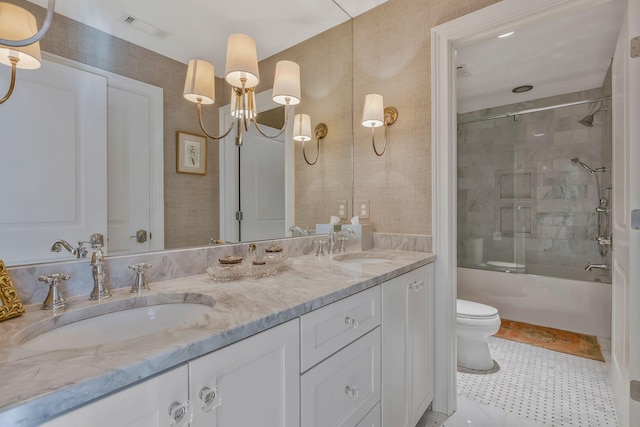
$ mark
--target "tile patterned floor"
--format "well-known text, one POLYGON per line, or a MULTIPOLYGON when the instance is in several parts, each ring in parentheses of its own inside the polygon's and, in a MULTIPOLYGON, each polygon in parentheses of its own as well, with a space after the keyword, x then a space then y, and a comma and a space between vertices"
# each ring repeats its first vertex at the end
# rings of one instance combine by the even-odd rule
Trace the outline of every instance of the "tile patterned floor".
POLYGON ((421 420, 420 427, 444 426, 448 427, 467 426, 505 427, 518 426, 546 426, 615 427, 617 423, 607 371, 608 366, 604 363, 492 337, 489 342, 493 358, 499 363, 500 371, 489 375, 458 373, 458 411, 450 418, 440 414, 433 413, 421 420))

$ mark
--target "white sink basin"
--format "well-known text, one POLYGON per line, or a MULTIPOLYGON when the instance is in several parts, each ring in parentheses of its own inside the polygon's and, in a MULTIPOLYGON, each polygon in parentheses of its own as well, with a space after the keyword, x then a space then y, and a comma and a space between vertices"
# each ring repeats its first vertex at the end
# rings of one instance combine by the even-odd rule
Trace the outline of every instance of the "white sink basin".
POLYGON ((90 306, 87 310, 79 310, 74 313, 68 313, 72 319, 61 319, 67 313, 37 324, 23 332, 20 345, 25 348, 50 351, 108 344, 135 338, 181 326, 186 327, 204 315, 213 312, 214 299, 209 297, 203 301, 171 303, 161 300, 147 301, 147 305, 131 308, 125 306, 119 311, 110 312, 96 315, 90 306), (62 322, 57 321, 60 317, 62 322), (61 326, 56 325, 63 322, 61 326))
POLYGON ((350 253, 336 256, 333 259, 340 262, 344 264, 353 265, 373 264, 377 264, 391 261, 391 259, 370 254, 364 253, 350 253))

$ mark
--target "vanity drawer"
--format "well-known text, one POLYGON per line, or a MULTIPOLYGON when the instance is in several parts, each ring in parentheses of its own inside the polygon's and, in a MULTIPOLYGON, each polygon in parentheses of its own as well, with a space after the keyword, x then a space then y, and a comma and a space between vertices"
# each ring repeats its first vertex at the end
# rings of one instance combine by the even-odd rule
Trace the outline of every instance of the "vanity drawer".
POLYGON ((309 313, 301 317, 301 372, 304 372, 351 342, 367 333, 380 324, 380 304, 381 298, 380 285, 369 289, 309 313))
POLYGON ((381 427, 381 405, 379 402, 369 413, 369 414, 356 425, 356 427, 381 427))
POLYGON ((380 329, 376 328, 356 341, 302 375, 301 380, 301 418, 303 427, 353 427, 363 420, 376 405, 380 399, 380 329))

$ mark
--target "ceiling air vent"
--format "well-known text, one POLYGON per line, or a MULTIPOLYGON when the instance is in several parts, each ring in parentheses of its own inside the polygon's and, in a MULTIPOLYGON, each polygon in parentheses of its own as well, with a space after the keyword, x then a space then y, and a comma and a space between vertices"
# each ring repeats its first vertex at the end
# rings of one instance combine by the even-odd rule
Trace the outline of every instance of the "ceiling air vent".
POLYGON ((155 26, 137 18, 129 14, 123 14, 120 20, 124 23, 138 30, 157 38, 163 39, 167 37, 169 33, 155 26))
POLYGON ((461 64, 457 66, 457 76, 458 78, 462 78, 471 76, 471 73, 466 65, 467 64, 461 64))

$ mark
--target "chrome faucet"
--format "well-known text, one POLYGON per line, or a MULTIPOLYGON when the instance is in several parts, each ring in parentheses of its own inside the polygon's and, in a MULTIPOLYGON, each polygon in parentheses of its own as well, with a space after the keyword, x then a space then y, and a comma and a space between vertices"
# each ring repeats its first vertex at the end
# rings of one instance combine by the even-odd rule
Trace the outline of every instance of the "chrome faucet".
POLYGON ((335 251, 335 233, 333 229, 334 228, 330 228, 329 233, 329 246, 328 253, 330 256, 334 255, 335 251))
POLYGON ((610 268, 609 265, 605 264, 593 264, 590 262, 589 261, 587 265, 585 268, 586 271, 592 271, 592 269, 600 269, 607 270, 610 268))
POLYGON ((294 225, 289 228, 289 232, 292 232, 292 236, 294 231, 300 234, 300 235, 309 236, 311 233, 307 226, 307 228, 303 230, 303 229, 297 226, 294 225))
POLYGON ((90 242, 82 241, 78 241, 78 248, 73 248, 69 243, 64 240, 57 240, 52 243, 51 248, 50 247, 51 252, 61 252, 62 248, 66 249, 69 252, 74 255, 79 259, 82 258, 86 258, 88 251, 83 245, 90 242))
POLYGON ((104 255, 102 250, 103 244, 103 234, 91 234, 90 243, 93 250, 90 263, 92 265, 94 281, 93 289, 90 296, 90 300, 99 300, 108 298, 112 295, 106 282, 106 272, 104 264, 104 255))
POLYGON ((339 241, 340 239, 340 245, 339 252, 343 252, 342 253, 346 252, 345 243, 346 239, 347 241, 349 235, 353 235, 355 234, 354 230, 353 230, 349 228, 345 228, 340 232, 340 236, 339 241))

